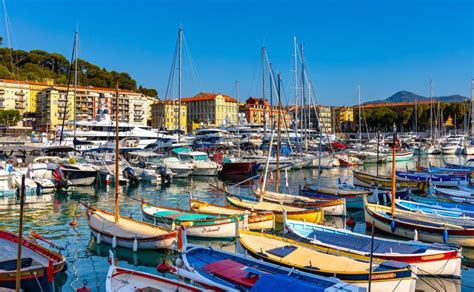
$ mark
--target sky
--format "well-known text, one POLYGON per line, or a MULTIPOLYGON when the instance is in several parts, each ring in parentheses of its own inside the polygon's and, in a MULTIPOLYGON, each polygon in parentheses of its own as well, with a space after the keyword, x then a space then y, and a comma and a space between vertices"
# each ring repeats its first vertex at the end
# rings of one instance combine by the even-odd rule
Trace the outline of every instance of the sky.
MULTIPOLYGON (((281 74, 284 103, 294 103, 293 36, 297 37, 298 44, 304 44, 305 65, 319 102, 326 105, 352 105, 357 103, 357 86, 360 85, 362 101, 384 99, 400 90, 408 90, 424 96, 429 96, 429 79, 433 80, 433 95, 461 94, 469 97, 474 68, 474 5, 472 0, 275 0, 271 1, 231 0, 53 0, 5 0, 10 27, 10 46, 16 49, 30 50, 37 49, 60 53, 70 58, 75 28, 79 29, 79 57, 109 70, 127 72, 143 86, 157 89, 160 97, 164 99, 176 44, 178 28, 183 27, 185 41, 183 61, 183 96, 192 96, 201 91, 227 94, 236 97, 236 80, 238 80, 238 99, 244 101, 250 96, 262 96, 262 76, 261 47, 265 46, 274 71, 281 74)), ((0 32, 4 37, 4 47, 7 43, 3 8, 0 32)), ((177 97, 177 88, 175 80, 172 92, 168 99, 177 97)))

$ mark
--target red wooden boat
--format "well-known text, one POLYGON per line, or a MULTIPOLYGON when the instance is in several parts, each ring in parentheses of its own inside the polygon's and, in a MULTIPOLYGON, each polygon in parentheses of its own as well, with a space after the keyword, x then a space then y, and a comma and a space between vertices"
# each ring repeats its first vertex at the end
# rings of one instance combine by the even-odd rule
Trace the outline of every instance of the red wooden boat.
MULTIPOLYGON (((65 268, 66 262, 66 258, 62 255, 56 252, 50 250, 27 239, 23 238, 22 243, 21 276, 21 289, 25 291, 53 291, 53 287, 54 275, 60 272, 65 268)), ((16 284, 17 251, 19 238, 15 233, 0 230, 0 287, 15 289, 16 284)))

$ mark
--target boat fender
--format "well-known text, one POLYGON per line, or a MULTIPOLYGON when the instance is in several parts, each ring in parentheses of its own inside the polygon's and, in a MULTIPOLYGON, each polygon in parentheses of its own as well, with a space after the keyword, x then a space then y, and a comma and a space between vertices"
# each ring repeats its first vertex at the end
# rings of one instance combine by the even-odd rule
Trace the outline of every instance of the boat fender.
POLYGON ((76 292, 91 292, 91 289, 87 287, 87 282, 88 284, 87 280, 84 280, 83 283, 83 287, 76 289, 76 292))
POLYGON ((248 230, 249 214, 248 210, 245 210, 243 216, 243 226, 244 230, 248 230))
POLYGON ((446 245, 448 242, 448 235, 449 237, 447 229, 445 229, 442 234, 443 241, 446 245))
POLYGON ((354 218, 352 217, 350 217, 346 220, 346 224, 349 226, 354 226, 355 224, 354 218))
POLYGON ((396 223, 393 219, 391 222, 391 232, 394 233, 396 229, 396 223))
POLYGON ((177 257, 175 261, 176 266, 178 267, 182 267, 183 265, 183 261, 181 257, 177 257))
POLYGON ((133 249, 132 247, 133 252, 136 252, 138 249, 138 242, 136 237, 133 242, 133 249))
POLYGON ((112 240, 112 248, 116 248, 117 242, 116 236, 114 236, 112 240))
POLYGON ((101 234, 102 233, 98 232, 97 237, 97 244, 100 244, 101 242, 101 234))
POLYGON ((166 263, 166 259, 164 258, 163 257, 162 261, 156 268, 159 273, 165 273, 170 272, 172 273, 177 271, 171 266, 166 263))
POLYGON ((418 241, 418 232, 416 228, 414 231, 414 241, 418 241))

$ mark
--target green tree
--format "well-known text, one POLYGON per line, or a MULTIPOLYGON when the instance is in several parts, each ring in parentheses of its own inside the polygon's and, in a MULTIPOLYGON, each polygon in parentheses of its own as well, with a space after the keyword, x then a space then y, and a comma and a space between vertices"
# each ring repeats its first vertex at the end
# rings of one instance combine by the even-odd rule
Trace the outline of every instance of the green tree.
POLYGON ((17 110, 0 110, 0 122, 9 126, 14 126, 21 120, 21 116, 19 111, 17 110))

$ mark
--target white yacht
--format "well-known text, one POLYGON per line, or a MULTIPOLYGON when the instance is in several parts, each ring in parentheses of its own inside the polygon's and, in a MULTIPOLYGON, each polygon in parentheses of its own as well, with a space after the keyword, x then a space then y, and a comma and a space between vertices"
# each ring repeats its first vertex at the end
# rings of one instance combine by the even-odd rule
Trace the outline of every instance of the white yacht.
MULTIPOLYGON (((77 149, 84 150, 95 148, 103 145, 109 141, 115 139, 115 133, 116 125, 115 121, 112 121, 109 112, 105 107, 104 98, 102 94, 100 97, 100 109, 97 115, 96 121, 78 121, 70 123, 68 129, 64 129, 63 138, 65 145, 72 146, 75 144, 77 149)), ((119 122, 119 140, 128 140, 130 145, 126 145, 129 147, 143 148, 149 144, 155 142, 158 135, 158 133, 149 126, 124 122, 119 122)), ((57 132, 57 137, 61 136, 61 129, 59 128, 57 132)))
POLYGON ((189 161, 193 163, 194 167, 192 174, 194 176, 216 176, 221 169, 223 169, 221 165, 215 162, 210 160, 207 153, 198 151, 181 151, 177 153, 179 159, 185 161, 189 161))

